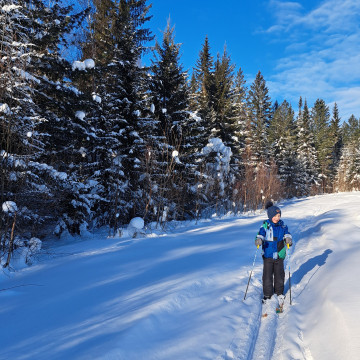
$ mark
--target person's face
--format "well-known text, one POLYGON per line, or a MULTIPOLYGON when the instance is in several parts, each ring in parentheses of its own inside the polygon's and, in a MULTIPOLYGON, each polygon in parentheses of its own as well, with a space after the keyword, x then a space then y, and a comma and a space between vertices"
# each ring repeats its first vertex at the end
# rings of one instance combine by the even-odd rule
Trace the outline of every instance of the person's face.
POLYGON ((281 217, 281 216, 279 213, 277 214, 272 218, 272 222, 275 224, 278 223, 281 217))

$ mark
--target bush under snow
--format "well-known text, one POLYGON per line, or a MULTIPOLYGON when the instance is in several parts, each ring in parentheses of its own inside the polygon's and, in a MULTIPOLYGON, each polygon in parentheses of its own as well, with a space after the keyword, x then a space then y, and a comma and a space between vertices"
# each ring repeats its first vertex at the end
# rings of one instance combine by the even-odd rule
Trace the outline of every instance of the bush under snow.
POLYGON ((139 217, 134 217, 130 222, 127 229, 128 231, 129 236, 134 238, 138 236, 136 235, 141 235, 144 233, 141 231, 144 227, 144 221, 143 219, 139 217))

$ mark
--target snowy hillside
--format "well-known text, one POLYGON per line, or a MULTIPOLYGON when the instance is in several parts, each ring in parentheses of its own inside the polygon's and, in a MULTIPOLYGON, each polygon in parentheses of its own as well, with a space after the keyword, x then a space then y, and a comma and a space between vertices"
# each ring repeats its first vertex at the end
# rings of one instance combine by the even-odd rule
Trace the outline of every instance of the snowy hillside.
POLYGON ((255 254, 254 237, 266 213, 242 217, 227 217, 181 227, 167 234, 138 239, 123 238, 109 239, 102 233, 74 243, 47 249, 35 265, 14 273, 1 275, 0 308, 1 335, 0 359, 23 360, 76 359, 173 360, 210 359, 259 359, 354 360, 360 357, 360 284, 358 277, 360 266, 360 193, 342 193, 290 201, 280 204, 284 221, 289 227, 295 243, 290 252, 290 262, 286 264, 286 291, 288 287, 289 264, 291 273, 292 307, 287 292, 284 313, 261 318, 261 282, 262 260, 258 252, 247 298, 243 301, 245 289, 255 254))

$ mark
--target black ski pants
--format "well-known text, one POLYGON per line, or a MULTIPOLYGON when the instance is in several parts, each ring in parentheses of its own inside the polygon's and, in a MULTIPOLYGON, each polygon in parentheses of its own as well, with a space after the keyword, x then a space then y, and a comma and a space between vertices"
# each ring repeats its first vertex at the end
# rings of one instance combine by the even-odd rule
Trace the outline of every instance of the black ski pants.
POLYGON ((269 298, 275 293, 279 295, 283 294, 284 290, 285 273, 284 268, 284 259, 264 258, 263 275, 263 289, 264 297, 269 298))

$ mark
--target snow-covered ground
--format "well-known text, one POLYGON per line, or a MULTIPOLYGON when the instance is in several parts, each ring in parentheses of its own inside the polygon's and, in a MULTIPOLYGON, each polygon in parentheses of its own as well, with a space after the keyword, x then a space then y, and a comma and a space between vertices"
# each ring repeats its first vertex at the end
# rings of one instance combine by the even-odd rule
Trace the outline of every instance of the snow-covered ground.
POLYGON ((109 238, 100 233, 69 244, 48 248, 35 265, 10 274, 1 273, 0 298, 0 359, 20 360, 79 359, 169 360, 214 359, 259 359, 354 360, 360 358, 360 193, 342 193, 289 201, 280 204, 284 221, 289 227, 295 242, 286 263, 286 296, 284 314, 261 317, 261 285, 262 259, 258 252, 246 301, 244 294, 255 254, 254 238, 265 217, 265 213, 240 217, 228 217, 184 226, 166 234, 135 239, 125 238, 109 238), (291 276, 292 305, 289 304, 289 265, 291 276))

